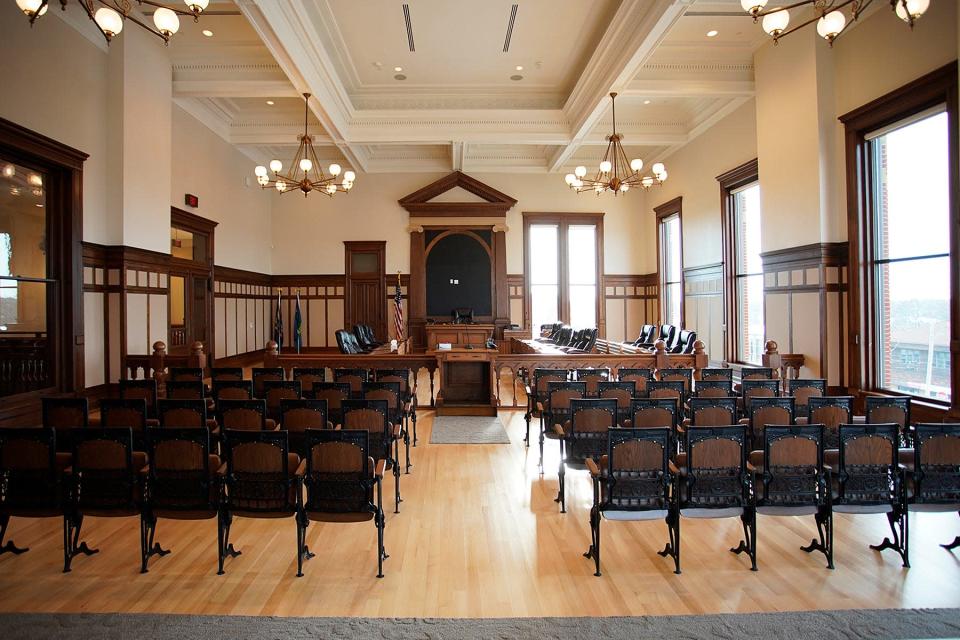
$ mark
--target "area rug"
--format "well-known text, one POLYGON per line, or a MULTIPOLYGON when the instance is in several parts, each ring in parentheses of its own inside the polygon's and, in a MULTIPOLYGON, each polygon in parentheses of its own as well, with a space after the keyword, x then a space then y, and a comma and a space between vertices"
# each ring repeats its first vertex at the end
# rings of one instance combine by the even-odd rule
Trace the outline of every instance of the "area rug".
POLYGON ((430 440, 430 444, 510 444, 510 439, 499 417, 453 416, 437 416, 434 420, 430 440))
POLYGON ((583 640, 587 638, 622 640, 654 639, 658 640, 780 638, 788 634, 791 640, 899 640, 923 638, 960 638, 960 609, 917 609, 913 610, 858 610, 744 614, 585 618, 418 619, 332 618, 290 618, 247 616, 208 616, 141 614, 0 614, 0 625, 5 639, 26 640, 51 637, 60 640, 125 640, 129 638, 149 638, 153 640, 226 640, 243 639, 266 640, 347 639, 422 640, 502 640, 527 638, 541 640, 583 640))

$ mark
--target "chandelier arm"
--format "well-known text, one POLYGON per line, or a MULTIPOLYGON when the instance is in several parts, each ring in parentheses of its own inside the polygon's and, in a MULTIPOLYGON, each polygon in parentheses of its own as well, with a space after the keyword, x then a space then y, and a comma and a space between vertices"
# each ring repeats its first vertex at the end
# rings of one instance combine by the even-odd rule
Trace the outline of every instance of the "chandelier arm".
MULTIPOLYGON (((627 157, 623 148, 622 144, 618 144, 617 146, 619 153, 620 158, 623 169, 627 173, 625 174, 627 178, 634 173, 630 167, 629 161, 627 157)), ((626 180, 626 178, 623 179, 626 180)))
POLYGON ((329 181, 324 172, 321 164, 316 154, 315 148, 311 143, 308 147, 308 151, 311 157, 314 171, 318 179, 314 182, 321 183, 325 183, 329 181))
POLYGON ((907 17, 907 21, 912 31, 915 22, 912 15, 909 10, 906 0, 891 0, 892 6, 891 8, 896 12, 896 5, 900 4, 904 10, 904 12, 907 17))
POLYGON ((774 13, 785 10, 789 10, 800 7, 809 5, 814 6, 816 5, 816 0, 802 0, 786 6, 780 6, 757 12, 755 16, 757 18, 761 18, 774 13))
POLYGON ((188 10, 184 10, 162 3, 149 0, 137 0, 139 5, 148 5, 157 8, 164 8, 174 12, 175 13, 182 16, 196 18, 198 14, 188 10))
MULTIPOLYGON (((796 31, 797 31, 821 19, 823 16, 814 16, 814 17, 806 21, 778 34, 774 38, 775 41, 785 37, 796 31)), ((855 1, 856 0, 846 0, 832 10, 839 10, 855 1)), ((833 38, 834 40, 842 34, 842 30, 837 36, 833 38)))
POLYGON ((30 16, 29 20, 31 27, 35 23, 36 19, 43 13, 43 9, 49 5, 49 0, 42 0, 41 4, 34 13, 30 16))
POLYGON ((137 18, 126 10, 115 0, 111 0, 111 3, 106 0, 96 0, 101 4, 121 14, 123 21, 128 19, 154 35, 162 39, 165 43, 169 43, 169 38, 137 18))

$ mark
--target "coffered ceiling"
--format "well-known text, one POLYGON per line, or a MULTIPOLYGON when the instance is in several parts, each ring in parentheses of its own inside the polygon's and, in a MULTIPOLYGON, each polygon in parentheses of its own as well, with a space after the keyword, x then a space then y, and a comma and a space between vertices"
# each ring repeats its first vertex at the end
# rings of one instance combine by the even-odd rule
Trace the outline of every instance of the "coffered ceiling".
POLYGON ((257 162, 290 155, 303 126, 302 92, 311 92, 309 125, 322 158, 368 172, 453 170, 567 173, 577 164, 596 165, 611 125, 609 91, 618 90, 617 119, 627 152, 649 164, 665 158, 753 96, 753 52, 766 41, 763 33, 741 9, 739 0, 407 0, 300 0, 293 2, 270 0, 215 1, 198 25, 186 20, 171 45, 174 101, 257 162))

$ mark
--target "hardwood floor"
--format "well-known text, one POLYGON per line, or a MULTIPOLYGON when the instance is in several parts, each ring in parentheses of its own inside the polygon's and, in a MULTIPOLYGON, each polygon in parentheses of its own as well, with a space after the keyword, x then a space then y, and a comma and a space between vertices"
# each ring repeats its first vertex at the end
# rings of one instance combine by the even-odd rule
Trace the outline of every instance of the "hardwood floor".
MULTIPOLYGON (((307 538, 317 556, 305 564, 305 577, 295 578, 295 529, 293 520, 235 519, 233 542, 244 554, 226 562, 226 576, 216 576, 216 523, 160 521, 156 539, 174 553, 152 560, 149 574, 139 575, 139 526, 136 518, 86 519, 83 536, 100 554, 75 559, 72 574, 62 574, 61 520, 11 520, 9 537, 32 550, 22 556, 0 555, 0 611, 155 612, 306 616, 420 616, 463 617, 627 615, 882 607, 960 607, 960 557, 937 546, 960 533, 957 513, 911 515, 911 569, 903 569, 893 552, 877 553, 866 547, 888 533, 884 516, 836 516, 836 571, 825 570, 821 554, 807 555, 798 549, 815 534, 812 519, 759 517, 759 572, 750 572, 747 560, 727 552, 740 538, 739 520, 683 521, 683 575, 672 574, 672 561, 655 555, 667 538, 664 523, 602 523, 603 577, 593 577, 593 562, 581 556, 589 543, 588 513, 592 491, 586 472, 568 472, 568 514, 560 514, 556 503, 558 450, 556 442, 547 442, 545 476, 538 473, 536 447, 524 449, 522 411, 500 412, 513 442, 509 445, 428 445, 433 413, 425 410, 419 421, 420 444, 414 451, 414 472, 403 476, 401 514, 387 516, 385 579, 375 579, 375 529, 371 523, 340 525, 312 523, 307 538)), ((392 494, 393 479, 385 479, 385 494, 392 494)))

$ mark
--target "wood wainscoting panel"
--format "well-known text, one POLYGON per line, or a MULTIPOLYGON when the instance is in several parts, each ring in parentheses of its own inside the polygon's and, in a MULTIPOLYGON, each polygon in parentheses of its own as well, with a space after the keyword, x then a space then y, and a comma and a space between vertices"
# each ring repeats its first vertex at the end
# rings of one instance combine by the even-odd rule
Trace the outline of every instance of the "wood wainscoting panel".
POLYGON ((641 325, 658 322, 658 289, 656 273, 633 275, 605 274, 602 279, 604 286, 598 290, 603 295, 606 315, 606 336, 601 336, 608 340, 620 342, 631 342, 638 337, 641 325))
POLYGON ((706 352, 711 355, 711 361, 715 364, 723 360, 724 331, 723 282, 723 267, 722 262, 683 269, 685 318, 686 328, 696 331, 698 338, 704 342, 706 352))

